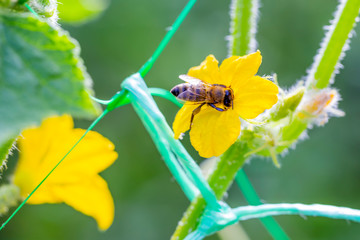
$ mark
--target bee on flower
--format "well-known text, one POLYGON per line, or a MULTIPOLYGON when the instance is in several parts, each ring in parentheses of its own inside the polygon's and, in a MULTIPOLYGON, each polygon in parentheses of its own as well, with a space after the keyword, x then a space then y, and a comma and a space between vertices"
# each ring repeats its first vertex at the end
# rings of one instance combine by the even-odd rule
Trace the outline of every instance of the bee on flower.
POLYGON ((171 91, 177 98, 186 101, 184 105, 179 111, 176 116, 173 124, 174 136, 177 139, 185 132, 190 129, 190 137, 191 143, 198 152, 200 156, 208 158, 214 156, 218 156, 225 152, 236 140, 240 136, 241 125, 240 118, 246 120, 250 120, 255 118, 266 110, 271 108, 278 100, 277 95, 279 91, 278 87, 274 83, 267 79, 256 75, 261 64, 262 58, 260 51, 244 56, 233 56, 225 59, 219 67, 219 63, 213 55, 209 55, 199 66, 191 67, 187 74, 179 77, 187 82, 176 86, 171 91))

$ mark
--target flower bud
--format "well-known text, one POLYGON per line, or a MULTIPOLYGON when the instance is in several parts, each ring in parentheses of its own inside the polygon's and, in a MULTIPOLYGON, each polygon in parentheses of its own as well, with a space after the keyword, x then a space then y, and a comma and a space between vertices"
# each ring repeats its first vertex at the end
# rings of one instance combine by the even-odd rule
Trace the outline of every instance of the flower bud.
POLYGON ((303 96, 305 91, 305 87, 300 87, 289 93, 282 99, 280 97, 276 110, 271 113, 269 118, 273 121, 277 121, 288 116, 289 116, 289 112, 294 112, 299 104, 303 96))
POLYGON ((319 126, 323 126, 328 120, 330 116, 341 117, 345 115, 345 113, 337 108, 338 103, 341 98, 337 90, 328 88, 318 91, 313 90, 309 92, 300 107, 300 109, 297 114, 297 116, 304 121, 309 122, 311 124, 315 124, 319 126))

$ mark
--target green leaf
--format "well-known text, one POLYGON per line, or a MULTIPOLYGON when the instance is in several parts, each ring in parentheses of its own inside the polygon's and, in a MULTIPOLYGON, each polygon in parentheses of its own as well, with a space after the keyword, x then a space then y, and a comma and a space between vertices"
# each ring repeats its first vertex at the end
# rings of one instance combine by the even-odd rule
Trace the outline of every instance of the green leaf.
POLYGON ((60 20, 64 22, 75 23, 81 23, 92 19, 96 17, 107 8, 109 4, 109 0, 60 0, 58 6, 59 16, 60 20))
POLYGON ((60 29, 54 29, 46 23, 34 18, 31 14, 19 13, 11 13, 0 9, 0 110, 0 149, 9 141, 19 135, 22 130, 31 126, 39 125, 42 119, 52 115, 58 115, 69 113, 76 117, 93 117, 99 113, 99 108, 89 97, 88 93, 90 90, 91 80, 84 67, 80 57, 78 43, 69 37, 68 33, 60 29))

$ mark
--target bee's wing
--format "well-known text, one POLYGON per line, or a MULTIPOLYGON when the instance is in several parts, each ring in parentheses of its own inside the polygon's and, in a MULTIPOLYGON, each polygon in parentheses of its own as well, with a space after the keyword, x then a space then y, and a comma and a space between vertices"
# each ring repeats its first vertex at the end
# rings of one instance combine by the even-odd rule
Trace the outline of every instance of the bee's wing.
POLYGON ((192 84, 196 85, 201 84, 210 85, 206 83, 201 80, 194 77, 192 77, 188 75, 180 75, 179 78, 184 81, 189 83, 192 84))
POLYGON ((206 100, 206 96, 204 95, 199 94, 194 91, 188 90, 181 93, 177 96, 178 99, 187 101, 198 102, 202 102, 206 100), (192 99, 194 100, 189 100, 192 99))

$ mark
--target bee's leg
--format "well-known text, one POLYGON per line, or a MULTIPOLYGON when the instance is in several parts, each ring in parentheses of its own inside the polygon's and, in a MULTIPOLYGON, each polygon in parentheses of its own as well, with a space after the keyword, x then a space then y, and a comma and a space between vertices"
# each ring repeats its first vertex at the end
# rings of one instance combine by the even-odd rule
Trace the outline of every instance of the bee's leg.
POLYGON ((208 105, 221 112, 224 111, 226 110, 215 106, 215 104, 209 103, 208 105))
POLYGON ((200 104, 197 108, 195 108, 192 112, 190 123, 190 130, 191 128, 192 124, 194 117, 194 116, 200 112, 201 108, 205 103, 200 104))

